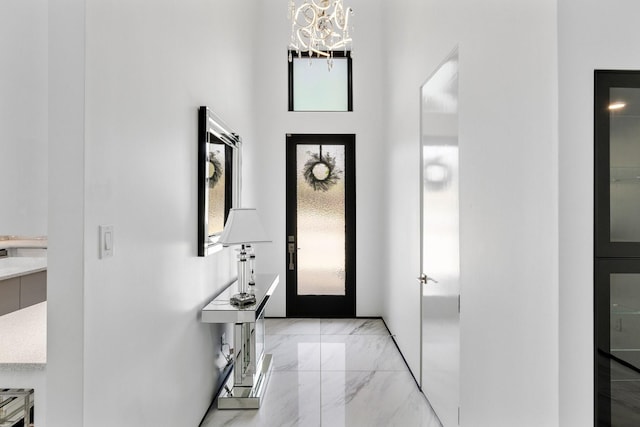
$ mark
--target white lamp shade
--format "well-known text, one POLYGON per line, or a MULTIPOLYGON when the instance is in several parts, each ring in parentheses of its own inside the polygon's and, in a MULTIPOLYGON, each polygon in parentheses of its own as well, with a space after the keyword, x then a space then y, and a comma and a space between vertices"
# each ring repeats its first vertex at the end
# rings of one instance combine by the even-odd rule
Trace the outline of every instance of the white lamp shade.
POLYGON ((257 214, 256 209, 252 208, 231 208, 224 229, 218 242, 225 246, 252 243, 271 242, 267 235, 257 214))

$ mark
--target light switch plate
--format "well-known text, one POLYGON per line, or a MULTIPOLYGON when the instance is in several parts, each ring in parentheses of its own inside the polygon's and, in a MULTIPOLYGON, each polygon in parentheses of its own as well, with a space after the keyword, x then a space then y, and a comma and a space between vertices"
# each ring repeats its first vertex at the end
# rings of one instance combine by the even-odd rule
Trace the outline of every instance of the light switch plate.
POLYGON ((99 228, 99 258, 102 259, 108 257, 112 257, 114 250, 114 227, 111 225, 100 225, 99 228))

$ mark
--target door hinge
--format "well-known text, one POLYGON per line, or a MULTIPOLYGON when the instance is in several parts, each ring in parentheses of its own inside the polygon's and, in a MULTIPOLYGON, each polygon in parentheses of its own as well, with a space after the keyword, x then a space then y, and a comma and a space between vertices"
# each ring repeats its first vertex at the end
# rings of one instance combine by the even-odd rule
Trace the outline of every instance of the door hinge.
POLYGON ((461 300, 460 293, 458 296, 458 313, 460 313, 461 300))
POLYGON ((458 425, 460 425, 460 406, 458 406, 458 425))

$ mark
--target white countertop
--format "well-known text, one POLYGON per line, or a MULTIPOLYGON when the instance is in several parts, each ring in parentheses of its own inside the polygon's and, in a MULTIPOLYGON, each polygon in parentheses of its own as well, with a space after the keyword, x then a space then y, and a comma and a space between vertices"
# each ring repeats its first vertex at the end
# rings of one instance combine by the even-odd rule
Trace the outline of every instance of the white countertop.
POLYGON ((0 280, 4 280, 28 274, 46 270, 47 268, 47 257, 8 257, 0 259, 0 280))
POLYGON ((0 249, 15 248, 39 248, 46 249, 48 245, 48 241, 47 237, 34 237, 12 236, 0 236, 0 249))
POLYGON ((42 368, 46 365, 46 334, 47 303, 43 302, 5 315, 0 316, 0 368, 4 365, 10 365, 18 369, 23 368, 31 368, 35 369, 42 368))

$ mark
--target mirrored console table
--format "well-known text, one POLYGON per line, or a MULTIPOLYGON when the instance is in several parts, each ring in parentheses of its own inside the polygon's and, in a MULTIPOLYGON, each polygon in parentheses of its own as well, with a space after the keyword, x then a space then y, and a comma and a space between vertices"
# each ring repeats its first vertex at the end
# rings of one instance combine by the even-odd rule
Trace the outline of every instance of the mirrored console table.
POLYGON ((255 294, 257 303, 244 307, 239 307, 231 305, 230 301, 233 294, 237 293, 237 282, 233 283, 218 296, 204 307, 201 312, 201 323, 234 323, 233 354, 234 365, 233 372, 218 397, 218 409, 256 409, 260 406, 272 368, 272 354, 264 354, 264 314, 266 305, 279 282, 279 276, 275 274, 257 274, 256 279, 256 284, 249 286, 249 292, 255 294))

